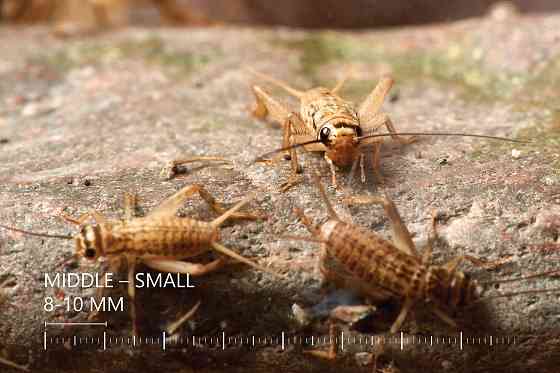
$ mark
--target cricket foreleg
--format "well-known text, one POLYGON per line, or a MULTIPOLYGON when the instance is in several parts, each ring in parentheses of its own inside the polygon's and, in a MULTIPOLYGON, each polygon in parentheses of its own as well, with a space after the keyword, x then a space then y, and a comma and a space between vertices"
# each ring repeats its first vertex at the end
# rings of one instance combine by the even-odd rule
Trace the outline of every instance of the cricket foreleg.
MULTIPOLYGON (((122 263, 122 257, 117 257, 115 258, 109 259, 107 269, 103 271, 102 280, 101 285, 97 289, 95 295, 96 299, 101 300, 107 290, 107 276, 103 275, 106 273, 115 273, 119 272, 120 267, 122 263)), ((88 316, 88 320, 95 319, 99 313, 99 311, 95 310, 88 316)))
POLYGON ((333 162, 325 153, 324 158, 329 166, 329 167, 331 174, 331 178, 332 184, 334 188, 338 188, 337 180, 336 175, 336 168, 333 162))
POLYGON ((399 249, 408 254, 418 256, 418 254, 411 236, 398 211, 392 200, 386 197, 372 196, 353 196, 345 198, 345 202, 351 204, 369 204, 373 203, 382 205, 386 215, 390 221, 393 234, 393 242, 399 249))

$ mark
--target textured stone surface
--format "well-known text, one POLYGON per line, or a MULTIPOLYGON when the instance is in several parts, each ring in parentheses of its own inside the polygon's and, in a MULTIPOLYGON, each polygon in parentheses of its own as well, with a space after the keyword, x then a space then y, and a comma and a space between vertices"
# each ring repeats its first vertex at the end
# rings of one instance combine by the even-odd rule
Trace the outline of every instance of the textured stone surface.
MULTIPOLYGON (((239 267, 195 279, 196 289, 139 290, 138 295, 142 335, 160 336, 161 329, 202 299, 201 309, 181 333, 214 336, 224 333, 233 336, 326 335, 328 328, 324 321, 302 331, 292 316, 294 302, 309 308, 325 299, 316 267, 318 244, 276 240, 280 234, 307 234, 291 211, 299 205, 318 220, 327 215, 307 172, 306 183, 282 194, 278 187, 290 173, 287 161, 271 166, 251 163, 255 157, 281 145, 281 130, 248 116, 253 99, 249 85, 257 81, 242 67, 250 66, 303 88, 319 84, 331 86, 350 64, 356 73, 341 95, 358 102, 373 88, 380 74, 392 73, 397 81, 390 99, 384 106, 399 130, 454 131, 533 138, 531 145, 499 143, 467 138, 427 137, 405 148, 389 143, 384 149, 382 165, 387 185, 380 187, 370 178, 365 185, 355 182, 341 191, 328 190, 341 216, 388 236, 388 222, 378 206, 349 207, 341 202, 345 195, 386 193, 393 199, 421 248, 432 209, 439 211, 441 239, 435 249, 434 260, 440 263, 462 254, 510 261, 494 271, 462 266, 477 279, 492 280, 553 269, 557 261, 560 184, 560 15, 527 18, 479 19, 448 25, 352 33, 226 28, 151 31, 131 29, 90 39, 54 40, 42 29, 1 28, 0 107, 0 223, 40 232, 71 234, 75 231, 56 216, 61 210, 76 216, 92 208, 112 218, 120 217, 123 191, 139 193, 144 214, 186 183, 203 183, 220 201, 235 202, 254 189, 264 190, 250 207, 269 215, 268 221, 233 224, 223 229, 224 243, 246 255, 290 274, 286 281, 239 267), (190 167, 187 173, 167 182, 158 176, 165 163, 176 156, 217 155, 232 159, 234 166, 190 167)), ((112 346, 107 351, 91 346, 50 346, 47 352, 41 351, 45 321, 87 321, 87 313, 44 312, 44 296, 93 295, 92 289, 44 289, 44 273, 54 271, 73 253, 73 242, 23 236, 19 233, 0 231, 0 269, 4 276, 12 276, 18 285, 6 290, 10 304, 3 304, 0 327, 5 354, 37 371, 126 371, 151 370, 323 371, 371 369, 357 365, 354 354, 371 348, 348 343, 336 363, 324 363, 303 354, 301 345, 233 346, 222 348, 159 346, 112 346)), ((384 356, 403 372, 425 369, 463 371, 554 371, 560 358, 558 293, 494 299, 454 315, 465 336, 510 336, 517 343, 506 346, 408 345, 401 352, 398 343, 384 356)), ((420 307, 404 326, 404 331, 438 336, 459 334, 420 307)), ((351 328, 342 326, 346 336, 384 335, 399 309, 383 306, 375 317, 351 328)), ((127 312, 101 314, 99 319, 109 321, 109 336, 126 336, 131 330, 127 312)), ((558 286, 557 278, 506 284, 494 291, 507 292, 558 286)), ((48 328, 49 336, 102 335, 100 327, 48 328)), ((182 213, 208 220, 214 215, 197 197, 187 203, 182 213)), ((328 168, 317 155, 303 154, 304 169, 317 168, 328 182, 328 168)), ((83 259, 80 267, 65 266, 67 271, 97 271, 83 259)), ((112 296, 127 296, 124 286, 110 291, 112 296)), ((266 87, 294 105, 281 91, 266 87)), ((340 171, 339 179, 345 183, 349 173, 340 171)))

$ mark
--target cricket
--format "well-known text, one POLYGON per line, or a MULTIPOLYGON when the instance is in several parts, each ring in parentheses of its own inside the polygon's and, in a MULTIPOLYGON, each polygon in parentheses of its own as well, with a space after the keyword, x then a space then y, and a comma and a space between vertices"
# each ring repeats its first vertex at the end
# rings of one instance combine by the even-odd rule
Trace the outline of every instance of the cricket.
MULTIPOLYGON (((436 216, 432 214, 432 222, 428 241, 423 253, 419 255, 409 232, 402 220, 395 205, 389 198, 370 196, 361 198, 359 203, 373 203, 382 205, 390 221, 393 235, 393 242, 389 242, 374 233, 355 225, 344 222, 338 217, 327 196, 324 188, 315 173, 314 178, 327 209, 329 219, 316 227, 300 208, 295 211, 313 237, 298 239, 322 243, 322 249, 319 267, 326 280, 331 281, 339 286, 351 287, 378 302, 384 302, 391 299, 402 301, 402 309, 390 329, 391 334, 397 333, 413 306, 421 302, 427 304, 438 317, 452 327, 458 326, 446 311, 458 308, 465 308, 485 299, 529 293, 552 292, 560 289, 535 290, 482 297, 487 285, 522 280, 549 275, 560 272, 556 270, 529 276, 489 282, 479 283, 457 268, 466 259, 478 267, 493 268, 501 263, 488 262, 468 255, 458 256, 442 266, 431 264, 432 245, 437 237, 436 224, 436 216)), ((312 350, 313 354, 330 359, 335 358, 336 350, 332 349, 327 353, 312 350)))
POLYGON ((194 184, 183 188, 162 202, 144 217, 134 217, 137 200, 135 195, 125 193, 124 204, 124 220, 109 220, 96 211, 88 212, 76 219, 62 214, 65 220, 80 227, 80 231, 75 236, 53 235, 27 231, 3 225, 2 228, 30 235, 75 240, 75 257, 94 261, 102 258, 109 262, 109 268, 118 270, 123 258, 128 267, 128 293, 131 305, 130 310, 132 321, 133 334, 137 335, 134 276, 136 265, 140 262, 157 271, 189 274, 193 276, 200 276, 221 268, 225 263, 223 259, 219 258, 205 264, 182 261, 212 250, 255 268, 276 275, 274 272, 261 266, 220 244, 220 227, 227 219, 256 219, 261 217, 238 211, 255 197, 254 192, 226 211, 203 186, 194 184), (201 221, 190 218, 180 218, 175 215, 185 201, 196 193, 220 216, 210 222, 201 221), (86 223, 90 218, 94 220, 94 224, 86 223))
POLYGON ((371 148, 372 156, 372 169, 374 176, 379 183, 384 183, 380 165, 382 138, 389 136, 400 144, 405 145, 416 141, 417 136, 453 136, 476 137, 515 142, 525 142, 506 138, 491 136, 461 133, 405 133, 397 132, 388 114, 380 111, 384 100, 394 83, 393 77, 383 76, 376 86, 356 109, 354 104, 340 97, 338 93, 349 78, 350 69, 336 84, 332 89, 318 87, 303 91, 297 90, 286 83, 256 71, 248 69, 255 76, 280 88, 300 100, 300 112, 294 112, 257 85, 251 87, 256 100, 252 114, 259 119, 264 119, 268 116, 270 120, 281 124, 283 131, 283 147, 258 157, 257 161, 281 152, 285 152, 285 160, 291 160, 291 175, 286 182, 281 185, 281 190, 286 191, 301 182, 299 174, 302 170, 298 163, 296 149, 301 147, 310 152, 323 152, 325 161, 329 165, 333 187, 337 187, 336 167, 351 167, 352 178, 359 164, 361 173, 361 181, 365 183, 365 152, 367 147, 371 148), (382 127, 386 128, 389 133, 375 133, 382 127))

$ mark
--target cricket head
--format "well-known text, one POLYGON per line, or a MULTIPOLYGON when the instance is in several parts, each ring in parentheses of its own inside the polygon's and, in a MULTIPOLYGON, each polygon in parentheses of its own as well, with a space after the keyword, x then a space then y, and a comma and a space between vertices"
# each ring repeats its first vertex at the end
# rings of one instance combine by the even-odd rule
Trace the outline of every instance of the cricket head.
POLYGON ((83 257, 89 260, 95 260, 102 255, 101 242, 100 225, 95 225, 88 224, 84 225, 79 233, 75 235, 76 253, 78 256, 83 257))
POLYGON ((360 127, 344 122, 336 122, 333 124, 329 123, 322 126, 319 132, 318 140, 326 146, 326 156, 336 165, 342 167, 351 166, 360 153, 358 146, 359 142, 358 138, 360 127))
POLYGON ((427 275, 427 290, 429 294, 429 299, 442 306, 449 308, 465 307, 472 304, 480 298, 483 289, 476 281, 471 279, 469 275, 459 271, 450 271, 443 267, 435 266, 429 268, 427 275))

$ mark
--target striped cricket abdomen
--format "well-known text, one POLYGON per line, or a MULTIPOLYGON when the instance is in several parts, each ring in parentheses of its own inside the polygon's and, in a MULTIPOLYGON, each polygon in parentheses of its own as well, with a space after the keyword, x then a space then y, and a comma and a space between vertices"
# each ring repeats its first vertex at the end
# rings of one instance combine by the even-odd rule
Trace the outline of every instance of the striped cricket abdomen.
POLYGON ((106 232, 103 242, 104 252, 109 255, 113 254, 130 253, 136 255, 157 255, 175 257, 190 257, 206 251, 212 242, 219 240, 219 230, 208 223, 186 218, 178 218, 151 219, 139 218, 112 224, 109 226, 105 226, 106 232))
POLYGON ((378 288, 397 299, 407 297, 417 299, 423 296, 424 279, 427 268, 423 266, 419 258, 405 253, 387 241, 375 234, 359 227, 335 220, 331 220, 321 226, 321 237, 326 241, 328 254, 336 259, 345 267, 346 271, 365 283, 374 291, 378 288))

